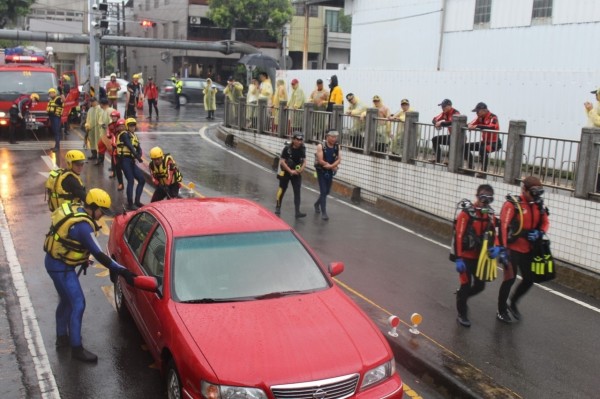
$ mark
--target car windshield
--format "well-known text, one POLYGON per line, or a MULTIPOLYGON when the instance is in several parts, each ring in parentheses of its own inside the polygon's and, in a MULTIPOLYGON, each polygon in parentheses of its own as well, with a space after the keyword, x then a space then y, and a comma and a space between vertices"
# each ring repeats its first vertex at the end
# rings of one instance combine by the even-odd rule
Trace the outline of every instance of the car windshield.
POLYGON ((176 239, 172 273, 173 299, 183 302, 218 302, 263 299, 310 292, 327 288, 329 283, 315 261, 291 231, 274 231, 180 238, 176 239))
POLYGON ((57 87, 55 75, 52 72, 28 71, 4 71, 0 72, 0 94, 8 93, 29 94, 36 92, 37 93, 47 93, 49 87, 57 87))

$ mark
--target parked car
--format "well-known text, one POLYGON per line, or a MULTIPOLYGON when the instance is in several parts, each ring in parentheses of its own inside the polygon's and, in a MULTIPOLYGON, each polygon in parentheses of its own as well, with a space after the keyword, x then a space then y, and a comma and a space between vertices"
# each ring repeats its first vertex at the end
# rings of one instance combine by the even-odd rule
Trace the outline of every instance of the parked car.
MULTIPOLYGON (((125 100, 127 91, 127 86, 129 82, 125 79, 117 78, 117 82, 118 82, 120 86, 120 91, 119 89, 118 96, 119 100, 125 100)), ((100 86, 104 87, 105 88, 108 81, 110 81, 110 77, 103 77, 105 78, 100 78, 100 83, 99 81, 100 86)))
POLYGON ((165 375, 169 398, 247 398, 264 399, 295 398, 362 399, 403 398, 402 382, 395 370, 395 361, 390 347, 378 328, 331 278, 344 270, 343 262, 335 262, 325 266, 304 240, 285 222, 266 209, 250 201, 237 198, 194 198, 155 202, 115 217, 109 237, 108 251, 117 261, 144 279, 145 291, 129 287, 121 277, 113 276, 116 307, 119 314, 132 316, 154 359, 165 375), (147 286, 148 277, 154 279, 154 287, 147 286))
MULTIPOLYGON (((188 103, 203 103, 204 99, 203 91, 206 84, 206 79, 198 78, 182 78, 183 86, 180 98, 180 105, 185 105, 188 103)), ((159 97, 172 103, 174 102, 174 84, 169 78, 161 83, 159 97)), ((225 87, 223 85, 213 82, 213 84, 217 89, 216 100, 217 104, 224 104, 224 95, 223 91, 225 87)))

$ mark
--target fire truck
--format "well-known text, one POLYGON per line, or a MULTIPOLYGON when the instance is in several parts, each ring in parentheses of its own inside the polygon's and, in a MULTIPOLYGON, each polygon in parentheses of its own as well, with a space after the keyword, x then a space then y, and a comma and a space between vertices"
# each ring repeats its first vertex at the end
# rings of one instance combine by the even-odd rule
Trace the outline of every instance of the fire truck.
POLYGON ((26 128, 31 130, 44 129, 49 130, 49 120, 46 110, 48 102, 48 89, 53 88, 64 95, 64 106, 61 121, 66 124, 72 109, 78 106, 79 100, 78 79, 75 71, 65 72, 59 77, 55 69, 47 63, 47 58, 42 54, 27 53, 20 47, 13 49, 4 49, 4 56, 0 58, 0 128, 4 131, 10 126, 10 117, 9 110, 16 99, 21 95, 29 95, 36 92, 41 99, 36 106, 29 110, 29 115, 26 121, 26 128))

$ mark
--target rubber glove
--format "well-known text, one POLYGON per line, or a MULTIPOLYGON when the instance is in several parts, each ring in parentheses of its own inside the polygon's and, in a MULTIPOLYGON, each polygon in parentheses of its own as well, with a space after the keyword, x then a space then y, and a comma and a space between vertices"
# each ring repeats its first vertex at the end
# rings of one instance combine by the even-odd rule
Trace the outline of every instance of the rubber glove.
POLYGON ((122 268, 118 270, 118 274, 122 276, 130 286, 134 286, 134 280, 137 275, 125 268, 122 268))
POLYGON ((494 259, 498 257, 504 250, 505 249, 501 246, 494 246, 488 250, 488 257, 492 259, 494 259))
POLYGON ((464 273, 466 270, 466 264, 465 264, 463 259, 462 258, 458 258, 455 262, 456 266, 456 271, 459 273, 464 273))
POLYGON ((527 235, 527 239, 530 241, 536 241, 541 237, 543 233, 539 230, 533 229, 535 230, 530 230, 527 235))

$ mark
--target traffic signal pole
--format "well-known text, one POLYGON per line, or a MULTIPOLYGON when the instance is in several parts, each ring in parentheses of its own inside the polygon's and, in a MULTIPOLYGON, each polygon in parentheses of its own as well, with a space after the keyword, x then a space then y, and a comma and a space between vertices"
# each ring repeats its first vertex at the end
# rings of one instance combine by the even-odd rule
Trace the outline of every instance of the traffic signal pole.
POLYGON ((99 44, 96 27, 94 25, 96 13, 93 8, 96 0, 88 0, 88 16, 89 23, 88 27, 89 31, 89 57, 90 61, 89 68, 89 79, 90 89, 93 88, 89 93, 96 93, 98 88, 98 82, 100 71, 100 67, 98 55, 99 55, 99 44))

